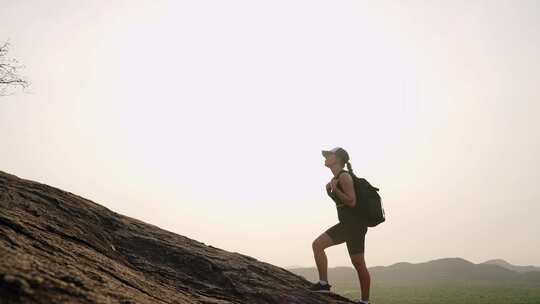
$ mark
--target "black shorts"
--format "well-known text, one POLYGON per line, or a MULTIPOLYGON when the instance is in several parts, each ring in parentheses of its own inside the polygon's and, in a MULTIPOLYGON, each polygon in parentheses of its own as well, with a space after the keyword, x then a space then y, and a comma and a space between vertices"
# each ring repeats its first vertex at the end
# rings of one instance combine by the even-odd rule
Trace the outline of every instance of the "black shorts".
POLYGON ((346 224, 339 222, 325 231, 331 238, 335 244, 340 244, 346 241, 347 249, 350 255, 364 252, 365 242, 365 236, 367 232, 367 226, 359 224, 346 224))

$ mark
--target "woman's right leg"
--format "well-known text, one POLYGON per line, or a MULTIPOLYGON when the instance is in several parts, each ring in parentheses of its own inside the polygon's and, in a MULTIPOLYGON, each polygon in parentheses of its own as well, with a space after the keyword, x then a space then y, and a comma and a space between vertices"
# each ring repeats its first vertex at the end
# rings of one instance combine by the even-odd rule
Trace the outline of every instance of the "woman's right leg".
POLYGON ((324 250, 329 247, 335 245, 342 244, 345 240, 340 237, 341 225, 338 223, 324 232, 318 237, 313 241, 312 246, 314 256, 319 275, 319 280, 322 280, 328 282, 328 277, 327 273, 328 265, 327 257, 324 250))
POLYGON ((326 255, 324 249, 329 247, 333 245, 333 240, 325 233, 323 233, 313 241, 312 246, 314 256, 319 275, 319 280, 322 280, 328 282, 327 273, 328 264, 326 255))

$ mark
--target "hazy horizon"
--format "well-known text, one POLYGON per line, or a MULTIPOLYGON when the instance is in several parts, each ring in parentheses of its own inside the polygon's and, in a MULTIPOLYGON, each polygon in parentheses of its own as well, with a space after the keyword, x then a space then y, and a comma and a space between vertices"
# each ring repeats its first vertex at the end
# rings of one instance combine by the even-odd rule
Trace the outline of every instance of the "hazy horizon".
MULTIPOLYGON (((2 171, 76 193, 114 211, 225 250, 242 253, 279 266, 315 267, 310 242, 337 221, 336 207, 323 188, 332 176, 319 151, 342 145, 348 151, 354 172, 379 187, 388 221, 367 231, 365 256, 368 267, 404 261, 414 263, 449 257, 460 257, 475 263, 501 258, 515 265, 540 265, 539 223, 540 191, 535 183, 540 179, 540 60, 540 4, 536 1, 454 1, 450 2, 346 1, 275 1, 262 3, 249 1, 88 1, 0 1, 0 42, 10 41, 10 56, 26 66, 21 73, 31 81, 30 92, 0 97, 0 167, 2 171)), ((351 265, 344 243, 326 250, 330 267, 351 265)))

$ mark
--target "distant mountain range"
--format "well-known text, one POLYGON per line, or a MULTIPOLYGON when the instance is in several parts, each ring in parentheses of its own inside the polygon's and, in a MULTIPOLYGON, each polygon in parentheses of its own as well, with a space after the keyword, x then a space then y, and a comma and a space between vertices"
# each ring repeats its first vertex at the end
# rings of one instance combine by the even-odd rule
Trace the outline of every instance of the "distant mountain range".
POLYGON ((491 264, 500 266, 504 268, 518 272, 540 271, 540 267, 533 266, 531 265, 525 266, 521 266, 513 265, 502 259, 493 259, 485 262, 483 263, 486 264, 491 264))
MULTIPOLYGON (((412 263, 402 262, 387 266, 377 266, 369 268, 373 283, 388 285, 428 285, 451 284, 480 284, 484 285, 501 284, 531 284, 540 286, 540 268, 533 266, 517 266, 500 259, 490 260, 483 263, 476 264, 461 258, 443 258, 421 263, 412 263)), ((329 282, 339 289, 357 288, 358 282, 356 271, 351 267, 333 267, 328 270, 329 282)), ((313 282, 318 281, 318 273, 316 267, 299 267, 286 269, 313 282)))

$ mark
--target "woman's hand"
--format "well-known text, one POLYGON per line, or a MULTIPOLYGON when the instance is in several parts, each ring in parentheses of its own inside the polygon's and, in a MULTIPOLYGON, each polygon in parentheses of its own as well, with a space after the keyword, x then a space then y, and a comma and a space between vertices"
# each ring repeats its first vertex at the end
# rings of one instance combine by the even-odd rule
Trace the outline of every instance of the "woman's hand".
POLYGON ((337 187, 337 183, 340 181, 337 179, 332 179, 330 183, 331 185, 331 190, 333 193, 334 189, 337 187))
POLYGON ((326 184, 326 189, 327 191, 331 191, 332 190, 332 186, 330 181, 329 183, 326 184))

